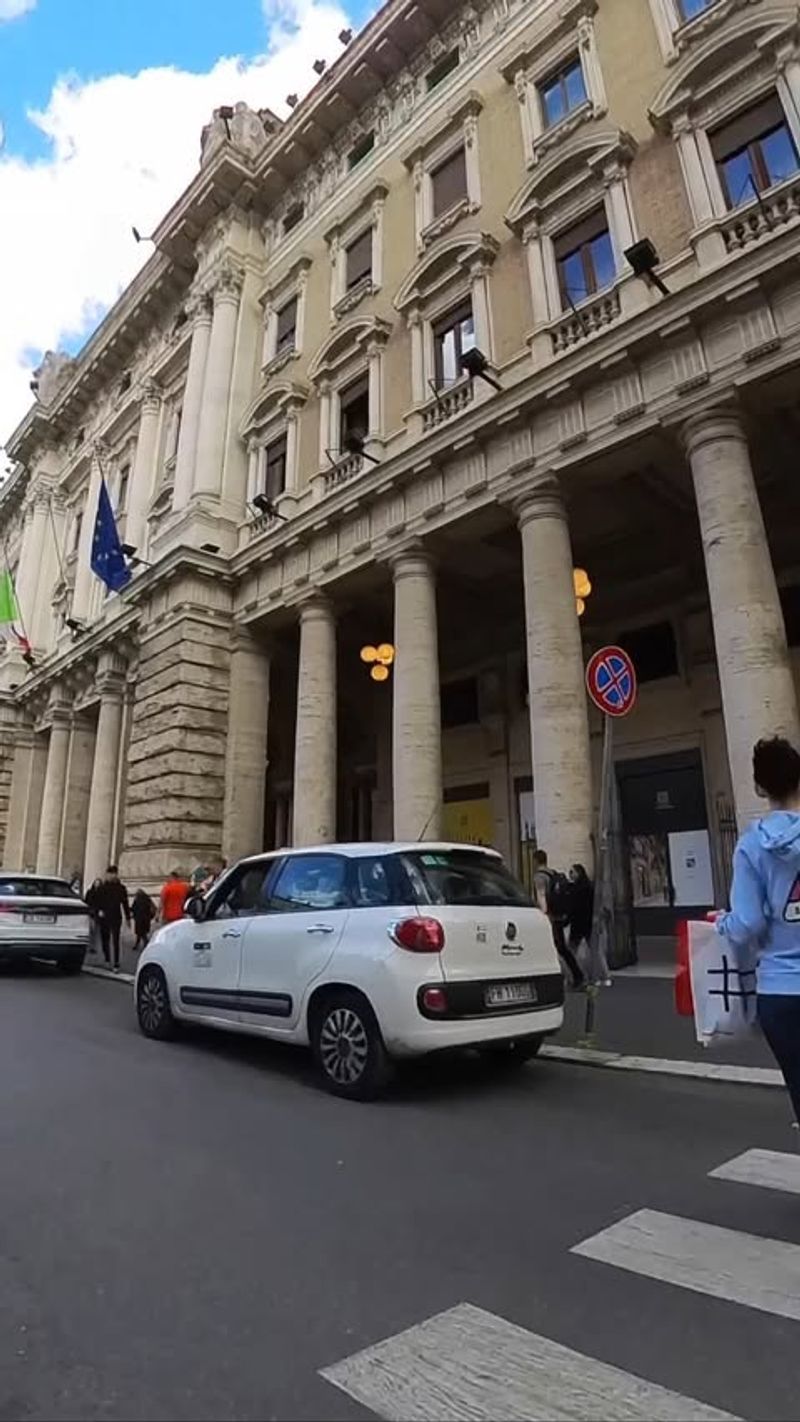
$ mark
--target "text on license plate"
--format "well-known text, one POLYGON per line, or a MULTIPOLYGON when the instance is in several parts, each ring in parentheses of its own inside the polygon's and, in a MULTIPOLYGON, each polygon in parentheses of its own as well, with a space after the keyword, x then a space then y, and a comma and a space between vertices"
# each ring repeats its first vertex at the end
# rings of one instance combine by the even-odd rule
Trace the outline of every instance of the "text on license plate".
POLYGON ((23 914, 23 922, 44 923, 54 924, 56 921, 56 914, 48 912, 27 912, 23 914))
POLYGON ((497 984, 485 988, 484 1000, 487 1007, 491 1007, 517 1004, 535 1001, 535 990, 533 984, 525 982, 497 984))

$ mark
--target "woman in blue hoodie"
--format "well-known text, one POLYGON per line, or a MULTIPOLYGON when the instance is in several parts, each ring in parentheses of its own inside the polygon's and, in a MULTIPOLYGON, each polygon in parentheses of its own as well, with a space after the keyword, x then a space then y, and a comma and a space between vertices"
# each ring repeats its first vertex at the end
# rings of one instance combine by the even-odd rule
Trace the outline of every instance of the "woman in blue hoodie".
POLYGON ((783 1074, 794 1107, 796 1119, 800 1123, 800 755, 787 740, 777 737, 757 742, 753 755, 753 771, 757 792, 769 800, 770 813, 744 830, 735 851, 730 913, 718 919, 717 931, 740 948, 755 942, 759 951, 757 967, 757 1006, 759 1023, 783 1074))

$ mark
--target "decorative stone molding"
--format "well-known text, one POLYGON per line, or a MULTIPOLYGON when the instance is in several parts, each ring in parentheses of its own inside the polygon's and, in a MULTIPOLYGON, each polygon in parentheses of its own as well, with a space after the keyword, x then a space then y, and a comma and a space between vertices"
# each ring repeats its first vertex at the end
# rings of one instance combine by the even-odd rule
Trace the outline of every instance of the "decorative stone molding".
POLYGON ((52 405, 73 375, 76 363, 74 358, 63 352, 46 351, 40 366, 34 371, 34 381, 37 387, 35 392, 39 403, 46 407, 52 405))
POLYGON ((331 263, 331 312, 334 320, 340 320, 365 299, 379 290, 382 284, 383 262, 383 223, 385 202, 389 189, 385 183, 379 181, 350 212, 325 232, 325 239, 329 248, 331 263), (348 291, 346 285, 347 249, 367 232, 371 231, 371 273, 348 291))
POLYGON ((480 209, 481 201, 480 169, 478 150, 478 117, 483 107, 483 99, 478 92, 470 92, 459 106, 449 113, 434 133, 403 156, 403 162, 413 175, 415 196, 415 220, 418 251, 422 251, 463 217, 480 209), (450 157, 464 147, 467 190, 466 197, 453 204, 449 210, 434 219, 433 206, 433 173, 450 157))
POLYGON ((750 5, 759 4, 762 0, 715 0, 696 16, 685 20, 680 8, 680 0, 650 0, 650 8, 663 57, 668 64, 672 63, 690 47, 700 42, 715 31, 739 11, 750 5))
POLYGON ((385 345, 391 333, 392 326, 380 317, 354 318, 343 324, 327 339, 309 364, 308 377, 317 388, 326 381, 330 382, 345 363, 359 352, 366 352, 370 344, 379 348, 385 345))
POLYGON ((555 15, 549 9, 525 45, 501 66, 501 73, 514 87, 519 100, 523 145, 528 165, 533 166, 552 148, 565 139, 587 120, 602 117, 607 109, 607 99, 596 42, 594 18, 597 10, 597 0, 568 0, 555 15), (574 56, 580 60, 587 99, 568 113, 557 124, 547 125, 539 91, 540 84, 574 56))
POLYGON ((240 156, 253 162, 260 158, 281 126, 281 122, 269 109, 253 110, 245 102, 237 102, 233 107, 233 115, 225 116, 222 108, 214 109, 211 121, 203 128, 201 136, 201 167, 206 167, 223 146, 228 145, 240 156))
POLYGON ((262 292, 259 299, 264 311, 264 332, 262 352, 262 378, 265 380, 276 374, 302 352, 304 340, 306 293, 308 277, 312 264, 310 256, 302 255, 281 278, 272 282, 262 292), (294 344, 277 351, 279 313, 293 298, 297 304, 296 310, 294 344))

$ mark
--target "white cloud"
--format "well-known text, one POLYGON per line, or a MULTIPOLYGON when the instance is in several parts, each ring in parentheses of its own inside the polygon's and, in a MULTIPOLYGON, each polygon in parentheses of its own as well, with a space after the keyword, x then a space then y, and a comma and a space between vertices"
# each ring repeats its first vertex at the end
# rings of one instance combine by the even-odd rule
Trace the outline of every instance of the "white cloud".
POLYGON ((0 22, 12 20, 21 16, 33 10, 36 6, 37 0, 0 0, 0 22))
MULTIPOLYGON (((85 83, 69 76, 58 81, 43 112, 29 115, 50 140, 49 158, 29 163, 8 154, 0 157, 0 443, 10 435, 30 404, 31 353, 55 347, 85 331, 116 298, 152 250, 133 243, 130 224, 150 232, 198 169, 200 130, 216 106, 241 100, 285 114, 284 97, 291 92, 305 92, 314 78, 312 61, 339 53, 338 32, 349 21, 336 0, 265 0, 264 11, 271 24, 268 53, 254 62, 222 58, 208 74, 193 74, 170 68, 145 70, 133 76, 113 75, 85 83)), ((0 16, 11 5, 21 0, 0 0, 0 16)))

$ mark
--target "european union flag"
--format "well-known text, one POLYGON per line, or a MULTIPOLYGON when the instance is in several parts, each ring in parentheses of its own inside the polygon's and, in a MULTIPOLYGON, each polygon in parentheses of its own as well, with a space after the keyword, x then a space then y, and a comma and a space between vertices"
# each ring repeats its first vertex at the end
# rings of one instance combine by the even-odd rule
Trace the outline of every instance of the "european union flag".
POLYGON ((91 553, 91 569, 111 592, 120 592, 131 579, 131 573, 125 559, 106 483, 104 478, 101 480, 91 553))

